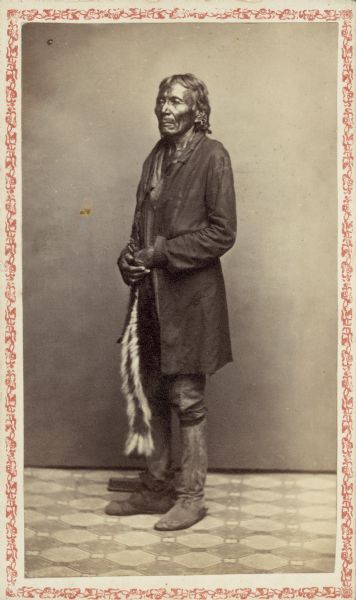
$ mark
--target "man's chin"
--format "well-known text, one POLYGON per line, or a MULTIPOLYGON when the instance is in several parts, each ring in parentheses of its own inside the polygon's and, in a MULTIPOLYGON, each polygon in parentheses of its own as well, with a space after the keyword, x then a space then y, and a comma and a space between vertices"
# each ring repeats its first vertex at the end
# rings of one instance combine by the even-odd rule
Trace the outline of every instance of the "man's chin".
POLYGON ((159 129, 162 136, 165 137, 171 137, 177 134, 177 132, 174 128, 160 127, 159 129))

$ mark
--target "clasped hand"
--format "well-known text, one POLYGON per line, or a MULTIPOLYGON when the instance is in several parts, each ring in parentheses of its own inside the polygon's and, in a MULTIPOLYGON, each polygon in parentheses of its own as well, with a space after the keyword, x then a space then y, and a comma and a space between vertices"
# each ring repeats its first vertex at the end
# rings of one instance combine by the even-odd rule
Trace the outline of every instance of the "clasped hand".
POLYGON ((129 285, 133 285, 139 283, 146 275, 150 273, 150 269, 153 252, 153 248, 146 248, 135 252, 131 245, 129 245, 124 253, 118 258, 118 265, 125 283, 129 285))

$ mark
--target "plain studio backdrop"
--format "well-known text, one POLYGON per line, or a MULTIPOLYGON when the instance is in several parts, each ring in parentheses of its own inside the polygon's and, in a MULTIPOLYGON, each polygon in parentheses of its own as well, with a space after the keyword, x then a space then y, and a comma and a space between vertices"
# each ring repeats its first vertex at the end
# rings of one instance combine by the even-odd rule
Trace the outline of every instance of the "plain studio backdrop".
POLYGON ((337 32, 336 24, 121 23, 115 24, 26 24, 22 31, 23 238, 25 457, 27 465, 110 467, 142 464, 122 454, 127 428, 125 404, 120 391, 118 338, 122 330, 129 290, 121 281, 115 260, 129 236, 142 163, 158 138, 154 106, 159 81, 169 74, 191 72, 206 82, 210 93, 212 137, 221 141, 230 153, 235 176, 238 202, 238 233, 236 245, 223 259, 235 361, 209 379, 207 397, 209 412, 210 468, 332 470, 336 467, 337 345, 337 217, 336 114, 337 32))

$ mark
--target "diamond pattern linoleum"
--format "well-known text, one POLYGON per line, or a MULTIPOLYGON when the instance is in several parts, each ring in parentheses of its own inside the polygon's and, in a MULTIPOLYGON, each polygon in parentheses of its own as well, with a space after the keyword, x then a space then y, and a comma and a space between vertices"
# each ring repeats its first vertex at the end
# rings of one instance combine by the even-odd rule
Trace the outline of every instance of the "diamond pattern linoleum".
POLYGON ((201 574, 329 572, 334 570, 336 522, 336 476, 323 474, 209 474, 206 489, 207 517, 188 530, 172 532, 158 532, 152 528, 159 516, 145 515, 122 517, 106 516, 104 506, 112 499, 126 499, 129 494, 108 492, 106 488, 109 477, 134 478, 138 474, 131 472, 26 468, 25 473, 25 569, 27 577, 50 577, 201 574))

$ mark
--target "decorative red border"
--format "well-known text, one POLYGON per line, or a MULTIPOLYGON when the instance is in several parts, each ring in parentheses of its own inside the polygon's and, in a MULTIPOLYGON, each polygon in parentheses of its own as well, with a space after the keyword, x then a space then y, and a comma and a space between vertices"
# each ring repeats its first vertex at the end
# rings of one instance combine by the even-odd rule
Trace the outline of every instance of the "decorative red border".
POLYGON ((6 153, 5 164, 6 186, 5 221, 5 247, 6 307, 5 311, 6 407, 5 427, 7 460, 6 465, 7 480, 6 487, 6 525, 7 541, 6 556, 7 598, 62 598, 74 600, 78 598, 114 600, 136 598, 192 598, 202 600, 209 598, 227 599, 318 598, 352 598, 353 569, 352 538, 353 481, 352 462, 352 419, 353 413, 351 344, 352 340, 352 241, 353 227, 351 207, 353 184, 352 174, 353 164, 353 55, 352 36, 353 10, 277 10, 260 8, 255 10, 237 8, 224 11, 200 11, 181 8, 168 9, 162 8, 95 9, 85 10, 73 9, 57 10, 53 9, 25 10, 11 9, 7 11, 6 85, 6 153), (126 590, 114 588, 105 589, 69 587, 60 589, 52 587, 35 588, 24 586, 16 588, 17 576, 17 531, 16 398, 16 291, 15 286, 16 264, 16 200, 15 195, 17 176, 16 169, 17 121, 16 114, 19 42, 20 28, 23 23, 37 21, 96 21, 104 19, 113 21, 166 20, 182 20, 189 19, 204 20, 210 19, 236 21, 274 21, 337 22, 341 23, 342 99, 343 146, 342 165, 342 184, 343 196, 342 209, 341 270, 342 283, 341 298, 342 418, 341 428, 342 442, 342 565, 340 587, 322 587, 270 589, 266 588, 222 589, 176 589, 126 590))

